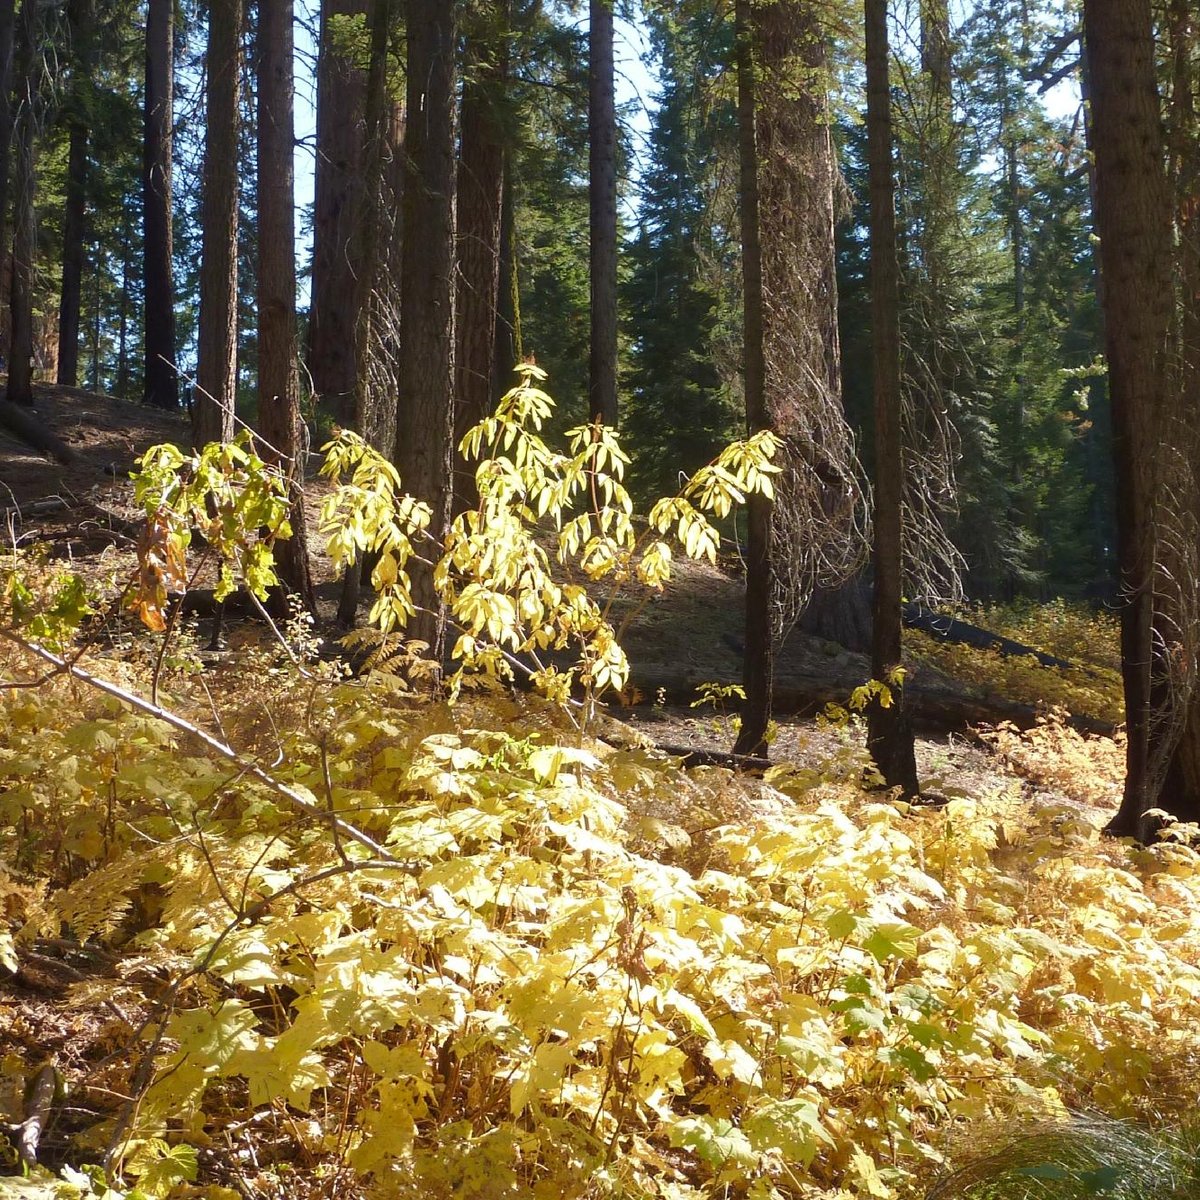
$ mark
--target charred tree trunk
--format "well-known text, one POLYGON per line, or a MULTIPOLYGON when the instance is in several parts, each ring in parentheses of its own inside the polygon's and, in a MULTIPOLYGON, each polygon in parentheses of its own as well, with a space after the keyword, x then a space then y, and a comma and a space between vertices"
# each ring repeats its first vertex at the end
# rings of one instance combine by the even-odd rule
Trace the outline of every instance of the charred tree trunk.
POLYGON ((471 504, 475 490, 471 468, 457 452, 457 445, 468 430, 490 413, 496 398, 493 391, 501 262, 501 235, 506 156, 501 109, 508 71, 508 5, 506 0, 493 0, 486 12, 476 17, 476 26, 467 42, 467 69, 461 107, 460 151, 457 180, 457 234, 458 280, 456 293, 455 508, 460 511, 471 504))
POLYGON ((91 84, 91 56, 88 52, 91 25, 95 18, 90 5, 77 3, 70 6, 71 35, 74 46, 74 76, 72 84, 70 131, 67 149, 67 191, 62 217, 62 287, 59 296, 59 359, 55 374, 56 381, 71 388, 79 382, 79 320, 83 305, 83 270, 86 205, 88 198, 88 128, 82 111, 83 97, 77 94, 82 86, 91 84))
POLYGON ((7 399, 13 404, 26 407, 33 406, 32 386, 34 343, 33 314, 33 277, 36 248, 35 198, 36 190, 36 143, 41 111, 40 23, 36 4, 23 5, 18 48, 19 85, 14 135, 16 160, 10 306, 11 339, 7 399))
POLYGON ((371 270, 371 262, 361 256, 360 225, 371 219, 363 210, 365 178, 364 146, 371 134, 364 134, 367 74, 333 42, 331 18, 368 14, 367 0, 325 0, 321 6, 321 27, 317 74, 317 137, 314 206, 312 289, 308 335, 308 368, 318 400, 339 423, 355 427, 357 368, 355 351, 357 326, 360 318, 363 274, 371 270))
MULTIPOLYGON (((737 0, 735 5, 739 148, 739 177, 743 294, 743 373, 748 432, 753 433, 771 427, 766 398, 764 342, 762 254, 759 220, 759 187, 754 43, 750 0, 737 0)), ((766 752, 765 738, 770 719, 774 682, 774 655, 771 608, 773 585, 771 501, 756 493, 749 498, 743 686, 746 695, 740 731, 733 752, 756 755, 766 752)))
POLYGON ((1118 559, 1122 584, 1121 644, 1128 738, 1123 803, 1107 829, 1114 834, 1145 835, 1145 812, 1162 802, 1174 808, 1182 798, 1160 796, 1162 780, 1154 764, 1162 749, 1154 746, 1152 727, 1161 716, 1161 698, 1154 683, 1157 459, 1157 440, 1167 413, 1169 394, 1169 349, 1172 303, 1170 205, 1165 168, 1165 150, 1155 70, 1153 19, 1150 0, 1084 0, 1084 21, 1091 90, 1096 189, 1095 222, 1099 238, 1117 489, 1118 559))
POLYGON ((148 0, 146 39, 143 188, 144 216, 144 271, 145 403, 165 409, 178 407, 172 253, 173 29, 174 0, 148 0))
POLYGON ((310 612, 314 606, 303 500, 307 434, 301 420, 298 381, 294 221, 293 0, 260 0, 257 37, 258 133, 258 362, 259 430, 270 454, 289 478, 292 499, 289 519, 293 533, 276 555, 280 578, 310 612))
POLYGON ((238 169, 239 101, 242 60, 241 42, 242 0, 210 0, 207 54, 207 105, 202 206, 202 246, 198 342, 197 383, 192 409, 192 442, 197 449, 213 441, 227 442, 233 438, 237 375, 237 329, 238 169))
MULTIPOLYGON (((364 135, 360 149, 361 188, 358 224, 347 232, 351 240, 346 253, 357 264, 352 307, 357 316, 352 330, 355 376, 350 382, 352 403, 348 421, 376 450, 389 455, 395 443, 394 390, 394 364, 384 343, 392 325, 391 299, 396 291, 391 269, 394 240, 399 228, 393 214, 403 190, 397 183, 396 170, 401 157, 403 129, 388 91, 393 10, 392 0, 374 0, 369 16, 370 56, 363 100, 364 135)), ((338 608, 338 622, 346 629, 354 625, 362 583, 369 573, 366 559, 346 571, 338 608)))
MULTIPOLYGON (((1197 110, 1200 87, 1200 15, 1187 0, 1170 0, 1169 25, 1173 70, 1169 133, 1177 250, 1179 261, 1179 302, 1176 308, 1179 377, 1182 411, 1193 415, 1200 411, 1200 115, 1197 110)), ((1169 808, 1185 820, 1200 820, 1200 694, 1193 689, 1182 735, 1173 753, 1162 792, 1178 799, 1169 808)))
MULTIPOLYGON (((454 380, 454 298, 455 76, 456 6, 451 0, 410 0, 407 12, 407 81, 405 147, 406 168, 401 284, 400 404, 397 422, 396 463, 407 491, 430 504, 434 512, 429 531, 437 548, 443 541, 450 511, 454 380)), ((419 611, 409 627, 410 636, 426 642, 435 661, 442 658, 446 617, 429 567, 415 562, 411 569, 414 600, 419 611)))
POLYGON ((872 656, 872 676, 888 688, 890 696, 876 695, 868 710, 868 748, 887 785, 909 798, 918 792, 913 733, 905 711, 901 665, 902 617, 902 503, 904 462, 900 426, 900 359, 899 280, 895 222, 895 192, 891 124, 886 0, 865 0, 870 216, 871 304, 873 340, 875 443, 874 589, 872 656))
MULTIPOLYGON (((11 158, 14 124, 14 52, 15 0, 0 0, 0 265, 7 258, 10 247, 11 226, 9 220, 11 158)), ((10 321, 0 318, 0 359, 6 362, 10 359, 9 346, 10 321)))
POLYGON ((613 0, 589 0, 589 135, 590 279, 591 327, 589 382, 589 419, 615 426, 618 416, 617 393, 617 252, 616 133, 613 40, 613 0))

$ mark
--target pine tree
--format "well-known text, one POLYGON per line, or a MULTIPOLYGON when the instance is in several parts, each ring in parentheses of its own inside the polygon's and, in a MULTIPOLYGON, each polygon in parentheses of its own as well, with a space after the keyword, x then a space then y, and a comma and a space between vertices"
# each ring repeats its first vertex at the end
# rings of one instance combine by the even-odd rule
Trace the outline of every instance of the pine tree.
POLYGON ((257 37, 258 139, 258 427, 270 456, 286 471, 293 493, 289 516, 292 533, 277 553, 281 580, 310 612, 314 606, 313 586, 308 555, 303 490, 308 438, 300 416, 297 351, 294 214, 293 19, 292 0, 259 0, 257 37))
POLYGON ((145 115, 143 172, 145 301, 144 306, 145 402, 157 407, 171 409, 178 406, 177 361, 172 254, 172 203, 173 47, 174 0, 149 0, 147 9, 144 111, 145 115))
POLYGON ((706 13, 678 21, 662 15, 652 19, 653 42, 662 82, 649 134, 650 163, 640 182, 637 236, 629 248, 630 276, 623 290, 626 326, 631 347, 628 401, 621 423, 634 457, 630 483, 642 497, 656 497, 676 490, 680 470, 690 475, 736 434, 735 396, 720 362, 734 306, 726 280, 733 248, 718 220, 718 148, 732 142, 734 114, 727 101, 715 98, 709 85, 718 65, 728 57, 727 28, 706 13))

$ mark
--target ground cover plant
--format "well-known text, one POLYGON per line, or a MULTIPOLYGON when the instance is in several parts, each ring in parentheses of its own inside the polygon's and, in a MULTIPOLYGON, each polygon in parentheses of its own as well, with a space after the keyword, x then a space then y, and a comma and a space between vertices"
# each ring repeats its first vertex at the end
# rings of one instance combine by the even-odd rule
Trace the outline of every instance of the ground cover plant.
MULTIPOLYGON (((392 668, 355 680, 317 658, 299 622, 287 647, 258 646, 203 672, 164 600, 192 570, 197 525, 235 576, 268 587, 270 538, 283 535, 276 495, 245 448, 179 474, 168 453, 152 458, 142 495, 153 520, 127 601, 171 638, 172 653, 115 654, 77 636, 99 630, 101 605, 67 570, 16 558, 6 562, 0 623, 0 957, 0 1102, 16 1148, 39 1093, 45 1098, 38 1163, 0 1183, 12 1195, 787 1198, 917 1197, 964 1154, 973 1132, 1003 1123, 1060 1121, 1079 1108, 1152 1123, 1193 1105, 1200 1040, 1200 862, 1185 828, 1146 848, 1099 838, 1100 815, 1082 798, 1029 799, 1019 780, 1000 772, 937 808, 897 803, 845 771, 780 762, 760 778, 682 765, 608 722, 599 701, 625 677, 619 637, 608 621, 612 585, 665 586, 672 552, 716 552, 708 517, 770 480, 769 445, 741 445, 635 526, 621 487, 620 445, 579 432, 567 454, 551 453, 535 434, 547 402, 531 370, 478 438, 480 506, 462 518, 438 558, 441 589, 456 622, 459 665, 442 697, 392 668), (572 575, 533 530, 546 517, 572 575), (207 471, 226 503, 211 504, 192 485, 207 471)), ((380 636, 398 640, 414 556, 427 555, 419 513, 390 469, 344 438, 334 446, 326 528, 336 558, 374 550, 380 636)), ((1052 754, 1050 726, 1022 736, 1033 758, 1052 754)))

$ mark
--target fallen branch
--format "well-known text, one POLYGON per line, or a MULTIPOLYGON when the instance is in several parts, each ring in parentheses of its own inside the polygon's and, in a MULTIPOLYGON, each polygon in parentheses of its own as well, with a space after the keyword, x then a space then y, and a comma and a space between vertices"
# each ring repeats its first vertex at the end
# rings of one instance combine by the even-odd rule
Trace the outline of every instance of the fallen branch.
POLYGON ((37 1073, 29 1086, 25 1106, 25 1119, 15 1128, 13 1140, 16 1150, 25 1166, 31 1169, 37 1166, 37 1156, 41 1137, 48 1121, 58 1084, 58 1072, 52 1061, 43 1066, 37 1073))
POLYGON ((283 783, 261 767, 246 759, 231 747, 176 713, 144 699, 136 694, 92 674, 35 643, 28 642, 8 631, 0 631, 0 635, 23 650, 99 691, 116 699, 139 711, 162 721, 173 728, 198 740, 209 751, 237 766, 240 771, 255 779, 302 813, 334 828, 341 836, 366 848, 377 861, 399 866, 404 865, 368 835, 283 783))
POLYGON ((936 639, 970 646, 977 649, 992 650, 1006 657, 1032 656, 1041 666, 1069 670, 1080 670, 1090 675, 1097 674, 1092 667, 1060 658, 957 618, 933 611, 920 604, 910 603, 903 607, 903 620, 906 627, 917 629, 936 639))

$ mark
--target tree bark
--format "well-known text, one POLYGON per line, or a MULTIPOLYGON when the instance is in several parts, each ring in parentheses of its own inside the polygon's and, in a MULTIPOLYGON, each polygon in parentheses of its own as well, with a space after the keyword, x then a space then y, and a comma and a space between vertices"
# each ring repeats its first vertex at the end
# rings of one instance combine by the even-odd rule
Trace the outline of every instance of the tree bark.
POLYGON ((146 40, 143 188, 144 218, 144 296, 145 402, 158 408, 175 409, 178 405, 172 253, 173 37, 174 0, 148 0, 146 40))
MULTIPOLYGON (((14 124, 13 90, 14 86, 14 52, 15 0, 0 0, 0 265, 9 253, 11 228, 9 217, 11 158, 14 124)), ((10 321, 0 318, 0 360, 7 362, 10 356, 10 321)))
POLYGON ((307 434, 301 420, 298 381, 294 223, 293 0, 260 0, 257 37, 258 133, 258 370, 259 428, 269 457, 275 460, 288 477, 291 493, 290 523, 293 535, 277 549, 276 558, 282 583, 312 612, 315 603, 309 562, 303 501, 307 434))
POLYGON ((59 310, 57 384, 75 387, 78 381, 79 344, 84 246, 88 136, 87 128, 81 121, 72 120, 69 134, 68 165, 64 211, 61 290, 59 310))
MULTIPOLYGON (((740 213, 743 287, 743 374, 748 433, 755 433, 771 426, 767 405, 764 341, 762 252, 759 219, 759 191, 754 39, 750 0, 735 0, 740 213)), ((774 655, 771 607, 773 584, 771 501, 756 493, 748 500, 748 530, 743 686, 746 696, 734 753, 756 755, 765 753, 774 686, 774 655)))
POLYGON ((492 412, 496 397, 493 391, 501 262, 501 230, 507 157, 501 113, 508 72, 508 0, 492 0, 486 11, 478 16, 466 50, 467 71, 463 86, 460 146, 457 180, 457 234, 458 280, 456 292, 455 507, 459 512, 472 503, 475 491, 472 468, 457 451, 458 444, 467 431, 492 412))
POLYGON ((1095 225, 1099 236, 1115 464, 1118 553, 1122 592, 1121 645, 1128 736, 1125 784, 1121 807, 1107 829, 1114 834, 1144 835, 1146 811, 1160 802, 1151 727, 1160 699, 1153 684, 1156 556, 1157 442, 1168 401, 1172 244, 1161 113, 1155 72, 1153 19, 1150 0, 1084 0, 1084 19, 1092 104, 1092 145, 1096 175, 1095 225))
POLYGON ((198 340, 197 382, 192 407, 192 442, 196 449, 215 441, 226 442, 233 438, 237 380, 238 222, 238 163, 239 101, 242 60, 242 0, 210 0, 207 52, 207 104, 202 197, 202 246, 198 340))
POLYGON ((16 159, 10 303, 10 351, 7 398, 10 403, 25 407, 33 406, 32 386, 34 342, 33 319, 33 278, 36 249, 36 216, 35 211, 37 131, 41 116, 41 69, 38 53, 41 35, 41 25, 36 4, 23 5, 18 48, 18 89, 14 139, 16 159))
POLYGON ((770 428, 782 441, 775 502, 750 499, 745 682, 747 696, 738 750, 757 754, 769 720, 771 654, 817 584, 832 584, 858 565, 858 551, 852 549, 858 487, 851 436, 842 411, 834 239, 834 192, 838 177, 831 136, 828 96, 829 46, 819 7, 808 0, 774 0, 737 9, 739 128, 743 206, 750 197, 754 213, 743 213, 743 255, 747 413, 751 428, 770 428))
POLYGON ((87 124, 86 94, 92 83, 94 57, 92 43, 95 12, 90 0, 72 0, 67 11, 71 48, 71 75, 67 100, 68 156, 62 244, 62 273, 59 308, 56 383, 74 387, 78 382, 88 167, 89 132, 87 124))
POLYGON ((352 381, 353 403, 349 418, 356 430, 381 453, 390 454, 395 446, 396 318, 399 272, 403 268, 397 257, 402 220, 398 216, 403 194, 404 108, 390 94, 389 82, 392 72, 391 40, 395 23, 394 0, 373 0, 369 15, 370 51, 363 106, 364 130, 360 154, 359 220, 350 235, 349 257, 356 265, 352 306, 356 314, 353 331, 356 377, 352 381))
POLYGON ((918 792, 913 733, 905 709, 902 671, 902 503, 904 464, 900 425, 901 386, 900 365, 899 278, 895 221, 895 189, 891 121, 886 0, 865 0, 872 333, 874 368, 875 476, 872 677, 889 689, 888 703, 876 695, 868 708, 868 749, 885 782, 907 798, 918 792))
POLYGON ((365 133, 366 73, 331 38, 331 18, 368 14, 367 0, 324 0, 321 6, 321 26, 317 73, 316 161, 314 201, 312 288, 308 333, 308 368, 319 403, 341 424, 355 427, 357 369, 355 350, 357 326, 360 319, 363 272, 371 270, 371 263, 361 257, 360 225, 366 217, 363 211, 365 177, 364 146, 370 135, 365 133))
POLYGON ((591 326, 589 384, 589 419, 615 426, 618 418, 617 381, 618 334, 617 323, 617 241, 616 140, 612 0, 589 0, 589 132, 590 284, 591 326))
MULTIPOLYGON (((359 216, 356 226, 348 231, 347 255, 357 264, 353 287, 355 379, 351 380, 352 408, 348 423, 381 453, 389 454, 395 444, 394 345, 385 346, 391 328, 393 300, 396 288, 392 267, 399 226, 393 214, 403 191, 399 176, 404 125, 389 94, 390 44, 393 25, 393 0, 374 0, 369 11, 370 54, 363 100, 364 131, 359 156, 361 170, 359 216)), ((337 614, 339 623, 346 628, 354 626, 362 584, 371 571, 365 558, 345 573, 337 614)))
MULTIPOLYGON (((456 6, 453 0, 410 0, 407 12, 407 79, 405 147, 406 167, 401 284, 400 404, 397 422, 396 462, 406 491, 431 505, 433 515, 429 530, 435 545, 421 547, 427 553, 442 546, 450 512, 454 373, 454 306, 455 72, 456 6)), ((408 627, 410 636, 428 643, 431 658, 441 662, 446 618, 428 566, 415 562, 411 568, 413 597, 419 611, 408 627)))
MULTIPOLYGON (((1200 86, 1200 16, 1187 0, 1171 0, 1168 17, 1172 60, 1172 88, 1169 131, 1170 158, 1179 272, 1179 302, 1176 308, 1177 331, 1174 340, 1177 347, 1182 412, 1194 415, 1200 411, 1200 116, 1197 111, 1200 86)), ((1175 798, 1170 809, 1183 820, 1200 820, 1200 691, 1193 689, 1182 733, 1170 762, 1162 793, 1175 798)))

